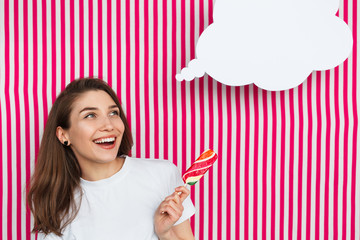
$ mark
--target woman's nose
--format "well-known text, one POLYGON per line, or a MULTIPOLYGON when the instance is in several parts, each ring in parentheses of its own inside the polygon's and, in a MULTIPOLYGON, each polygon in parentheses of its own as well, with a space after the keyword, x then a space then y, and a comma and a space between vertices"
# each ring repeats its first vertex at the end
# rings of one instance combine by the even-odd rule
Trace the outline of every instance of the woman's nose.
POLYGON ((109 131, 113 130, 113 124, 111 120, 108 116, 106 116, 102 118, 101 125, 101 130, 105 131, 109 131))

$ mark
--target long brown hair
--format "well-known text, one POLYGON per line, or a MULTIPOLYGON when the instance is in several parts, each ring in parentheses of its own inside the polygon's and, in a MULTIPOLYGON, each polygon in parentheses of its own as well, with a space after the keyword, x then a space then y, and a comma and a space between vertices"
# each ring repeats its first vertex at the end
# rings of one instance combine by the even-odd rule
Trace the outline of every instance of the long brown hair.
POLYGON ((129 153, 133 144, 132 136, 126 118, 116 94, 104 81, 96 78, 84 78, 71 82, 57 98, 52 107, 45 127, 38 155, 34 173, 27 187, 27 203, 34 217, 34 225, 33 232, 42 232, 46 234, 53 233, 61 237, 64 228, 73 221, 77 214, 80 206, 76 202, 74 191, 81 189, 80 184, 81 170, 77 160, 71 148, 63 145, 58 139, 56 135, 56 128, 59 126, 65 129, 69 129, 70 125, 70 116, 73 106, 74 101, 84 93, 91 90, 102 90, 109 94, 120 110, 120 117, 124 124, 125 128, 122 140, 118 152, 118 156, 129 153))

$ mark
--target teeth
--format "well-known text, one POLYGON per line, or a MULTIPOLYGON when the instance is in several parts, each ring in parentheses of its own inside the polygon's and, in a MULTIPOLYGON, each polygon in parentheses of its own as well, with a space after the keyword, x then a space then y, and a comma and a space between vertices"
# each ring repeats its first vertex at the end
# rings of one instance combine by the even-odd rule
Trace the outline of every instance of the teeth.
POLYGON ((111 137, 113 138, 105 138, 98 140, 97 140, 93 142, 98 143, 111 142, 115 141, 115 137, 111 137))

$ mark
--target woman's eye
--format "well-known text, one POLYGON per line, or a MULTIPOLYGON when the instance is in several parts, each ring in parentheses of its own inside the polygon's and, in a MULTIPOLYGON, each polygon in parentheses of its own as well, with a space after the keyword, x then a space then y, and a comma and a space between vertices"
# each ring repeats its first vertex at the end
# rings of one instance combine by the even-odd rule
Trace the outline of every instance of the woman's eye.
POLYGON ((118 116, 119 114, 119 112, 117 111, 113 111, 112 110, 111 115, 114 115, 118 116))
POLYGON ((95 117, 95 114, 91 113, 89 114, 88 114, 84 117, 87 118, 91 118, 95 117))

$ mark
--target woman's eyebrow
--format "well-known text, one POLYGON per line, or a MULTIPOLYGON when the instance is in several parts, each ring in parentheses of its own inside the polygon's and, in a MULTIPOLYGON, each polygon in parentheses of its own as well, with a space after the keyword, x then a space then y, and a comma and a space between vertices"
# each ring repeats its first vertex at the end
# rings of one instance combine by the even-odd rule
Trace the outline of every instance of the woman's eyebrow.
MULTIPOLYGON (((92 111, 97 110, 99 109, 95 107, 86 107, 82 109, 79 113, 79 114, 83 112, 83 111, 87 111, 92 110, 92 111)), ((109 109, 118 108, 118 106, 116 105, 113 105, 109 106, 109 109)))

